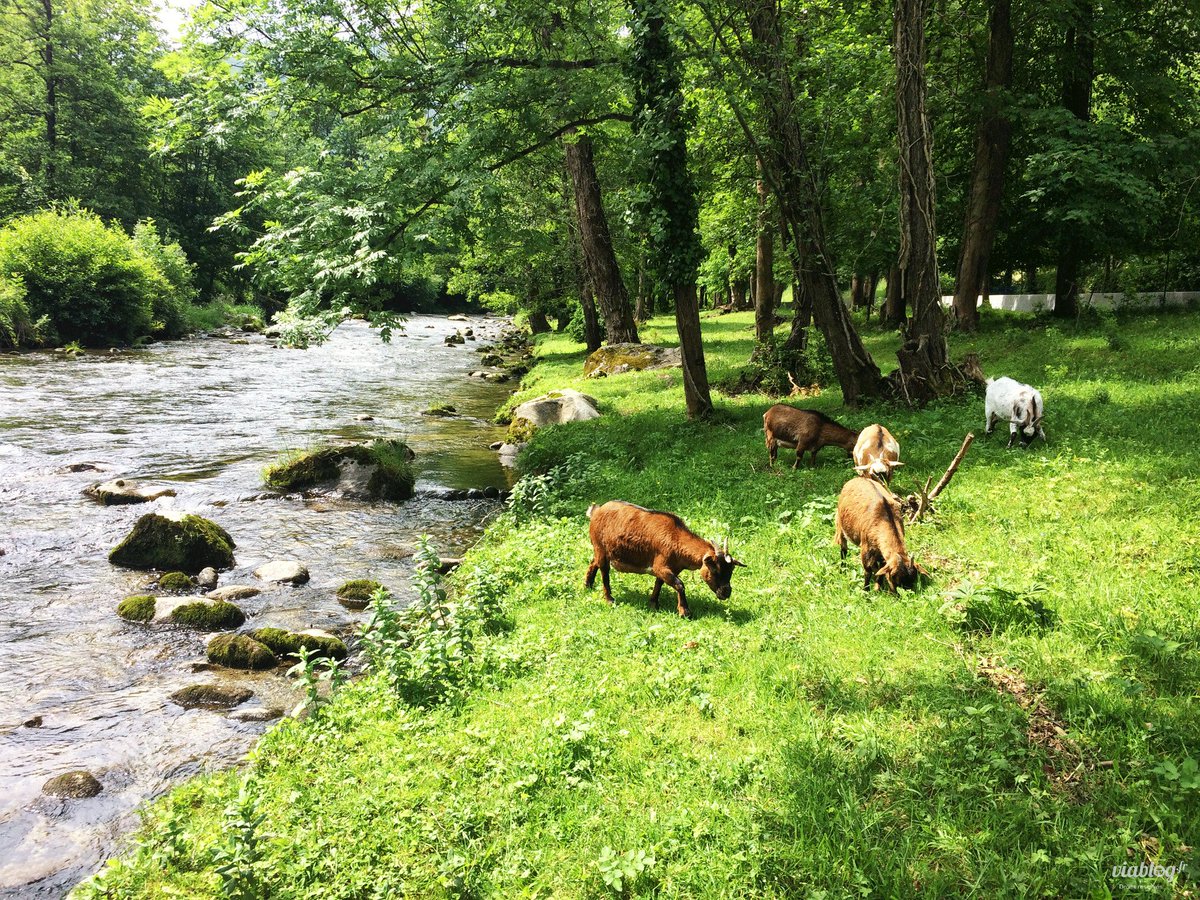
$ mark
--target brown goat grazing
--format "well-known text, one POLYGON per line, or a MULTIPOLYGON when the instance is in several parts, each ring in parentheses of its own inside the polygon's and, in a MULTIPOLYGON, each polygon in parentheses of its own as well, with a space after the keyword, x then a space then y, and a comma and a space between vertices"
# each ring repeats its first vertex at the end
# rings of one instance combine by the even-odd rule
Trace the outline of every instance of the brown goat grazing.
POLYGON ((671 513, 651 510, 624 501, 611 501, 602 505, 589 507, 590 538, 594 548, 594 558, 587 571, 586 586, 592 588, 597 571, 601 572, 605 601, 611 605, 610 566, 618 571, 654 575, 655 582, 650 600, 652 608, 657 609, 660 591, 664 582, 672 587, 677 594, 677 611, 682 618, 690 615, 679 573, 685 570, 699 570, 703 579, 721 601, 729 598, 731 591, 730 581, 735 567, 745 565, 728 554, 727 543, 721 547, 692 533, 678 516, 671 513))
POLYGON ((874 423, 861 431, 853 451, 854 468, 861 475, 880 480, 890 485, 893 468, 904 465, 899 460, 900 446, 886 427, 874 423))
POLYGON ((860 546, 864 577, 864 589, 868 589, 874 579, 877 589, 885 583, 892 592, 898 587, 912 588, 927 573, 911 559, 905 547, 903 521, 899 500, 887 489, 872 479, 855 477, 847 482, 840 493, 835 519, 834 543, 840 547, 843 560, 847 554, 847 539, 860 546))
POLYGON ((811 462, 815 468, 817 451, 827 445, 839 446, 851 454, 859 436, 858 432, 841 426, 820 412, 795 408, 784 404, 775 404, 764 415, 764 432, 771 466, 776 462, 778 446, 794 447, 796 451, 796 460, 792 468, 798 468, 804 453, 811 452, 811 462))

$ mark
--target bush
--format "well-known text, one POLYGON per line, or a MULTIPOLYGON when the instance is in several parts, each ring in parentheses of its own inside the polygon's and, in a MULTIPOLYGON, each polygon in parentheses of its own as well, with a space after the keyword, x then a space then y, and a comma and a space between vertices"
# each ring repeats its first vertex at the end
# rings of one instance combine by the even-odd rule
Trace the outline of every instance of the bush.
POLYGON ((198 292, 194 285, 194 268, 177 242, 164 242, 153 220, 146 220, 136 225, 132 238, 134 246, 151 262, 170 286, 169 292, 154 295, 152 299, 153 328, 156 334, 166 338, 179 338, 189 331, 189 309, 198 300, 198 292))
MULTIPOLYGON (((105 225, 97 215, 86 211, 70 210, 65 212, 46 211, 18 218, 0 231, 0 274, 21 280, 25 288, 25 304, 32 319, 46 318, 47 340, 96 345, 133 341, 162 329, 179 328, 184 321, 176 308, 162 299, 174 297, 172 284, 153 258, 117 227, 105 225), (171 321, 155 320, 160 313, 171 321)), ((150 232, 144 232, 142 242, 150 243, 150 232)), ((159 254, 172 255, 168 247, 159 254)))
POLYGON ((0 273, 0 348, 15 348, 36 346, 41 343, 39 326, 34 321, 26 304, 24 287, 20 281, 4 278, 0 273))

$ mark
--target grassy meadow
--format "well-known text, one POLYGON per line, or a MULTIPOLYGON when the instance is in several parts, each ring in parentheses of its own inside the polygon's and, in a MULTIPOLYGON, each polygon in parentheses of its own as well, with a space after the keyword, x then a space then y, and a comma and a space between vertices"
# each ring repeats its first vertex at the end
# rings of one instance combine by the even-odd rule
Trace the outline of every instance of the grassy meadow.
MULTIPOLYGON (((768 468, 760 421, 769 397, 719 395, 713 423, 686 422, 678 369, 583 381, 581 348, 558 334, 544 338, 518 400, 569 385, 599 399, 600 420, 539 431, 523 458, 526 482, 447 586, 468 608, 440 693, 415 702, 381 671, 348 684, 303 721, 286 720, 267 734, 242 768, 193 780, 153 804, 128 850, 76 896, 719 898, 1195 896, 1200 882, 1200 479, 1200 315, 1178 311, 1052 326, 1016 315, 986 315, 979 336, 951 338, 954 357, 977 351, 987 375, 1010 375, 1042 389, 1048 444, 1006 451, 1007 427, 984 438, 982 397, 944 402, 919 412, 888 405, 846 410, 835 387, 793 403, 821 410, 854 428, 881 421, 899 438, 905 463, 892 485, 900 494, 943 472, 968 430, 978 437, 932 518, 909 528, 908 545, 933 579, 917 592, 864 593, 856 551, 843 563, 832 541, 835 497, 852 469, 841 450, 822 450, 817 468, 768 468), (590 554, 586 506, 615 497, 679 513, 702 536, 725 537, 741 560, 730 601, 719 602, 693 572, 684 576, 694 620, 648 609, 652 577, 613 573, 614 608, 582 585, 590 554), (1113 876, 1113 866, 1187 864, 1178 880, 1113 876)), ((704 319, 710 378, 732 379, 753 349, 750 313, 704 319)), ((875 360, 891 369, 897 337, 863 326, 875 360)), ((658 317, 641 331, 646 342, 675 343, 673 320, 658 317)))

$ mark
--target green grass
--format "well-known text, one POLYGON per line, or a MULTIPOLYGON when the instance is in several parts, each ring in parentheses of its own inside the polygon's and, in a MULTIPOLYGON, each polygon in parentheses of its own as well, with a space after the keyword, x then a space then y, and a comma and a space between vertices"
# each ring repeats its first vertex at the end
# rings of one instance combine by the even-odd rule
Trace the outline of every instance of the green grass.
MULTIPOLYGON (((1112 866, 1186 863, 1195 879, 1200 808, 1200 611, 1196 413, 1200 408, 1200 320, 1177 313, 1076 327, 1041 327, 1029 318, 986 316, 980 336, 953 340, 954 355, 976 350, 986 371, 1035 383, 1045 395, 1048 445, 1005 451, 1007 435, 981 436, 982 399, 956 400, 917 413, 889 405, 846 411, 835 388, 804 402, 856 427, 882 420, 899 439, 905 464, 892 486, 902 493, 944 470, 968 429, 979 436, 931 520, 909 528, 908 544, 934 581, 917 592, 864 593, 855 555, 842 564, 832 543, 834 498, 851 469, 840 451, 823 450, 817 469, 767 468, 760 427, 766 396, 719 397, 712 424, 685 421, 679 372, 645 372, 583 382, 581 349, 560 335, 544 339, 520 399, 571 385, 599 398, 601 419, 538 432, 523 459, 530 477, 451 581, 463 597, 487 596, 502 607, 501 625, 466 629, 465 689, 431 710, 403 706, 378 674, 354 682, 303 722, 284 721, 261 741, 246 768, 190 781, 152 806, 135 844, 82 896, 475 897, 664 898, 974 896, 1106 897, 1129 890, 1112 866), (684 576, 695 620, 648 610, 649 577, 614 573, 614 608, 581 584, 590 556, 585 508, 615 497, 673 510, 701 534, 724 538, 749 568, 737 572, 730 601, 718 602, 693 573, 684 576), (997 683, 1028 685, 1020 700, 997 683)), ((749 313, 705 320, 706 349, 713 380, 734 376, 752 349, 749 313)), ((890 367, 896 337, 864 329, 877 361, 890 367)), ((641 331, 647 342, 673 343, 673 323, 658 318, 641 331)), ((1185 887, 1157 882, 1147 894, 1184 896, 1185 887)))

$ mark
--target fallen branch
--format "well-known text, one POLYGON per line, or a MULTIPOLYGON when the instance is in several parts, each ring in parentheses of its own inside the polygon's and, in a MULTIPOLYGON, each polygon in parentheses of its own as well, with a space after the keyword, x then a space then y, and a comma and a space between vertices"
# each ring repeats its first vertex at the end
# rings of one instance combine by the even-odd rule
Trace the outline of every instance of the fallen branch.
POLYGON ((926 479, 924 486, 901 501, 901 507, 906 514, 909 523, 922 521, 926 513, 932 511, 932 503, 948 485, 956 472, 975 437, 973 433, 968 433, 965 438, 958 452, 936 486, 930 491, 929 487, 932 477, 926 479))

